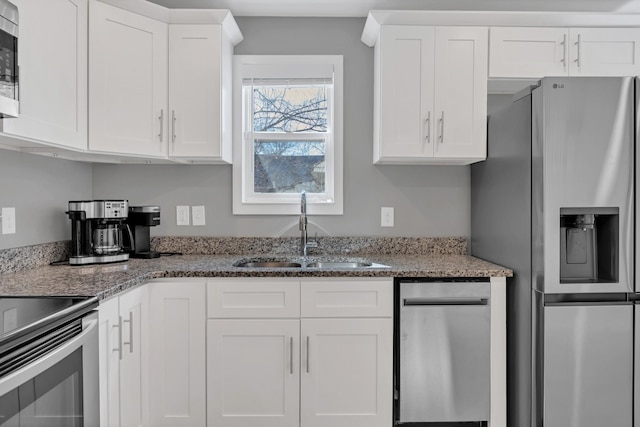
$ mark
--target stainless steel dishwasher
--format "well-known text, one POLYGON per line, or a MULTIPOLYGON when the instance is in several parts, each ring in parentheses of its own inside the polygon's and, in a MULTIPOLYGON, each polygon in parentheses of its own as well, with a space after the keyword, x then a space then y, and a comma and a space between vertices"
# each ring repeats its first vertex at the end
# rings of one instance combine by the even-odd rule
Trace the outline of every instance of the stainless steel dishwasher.
POLYGON ((490 387, 490 286, 488 281, 456 281, 398 280, 396 284, 395 395, 395 424, 422 422, 477 422, 484 426, 489 417, 490 387))

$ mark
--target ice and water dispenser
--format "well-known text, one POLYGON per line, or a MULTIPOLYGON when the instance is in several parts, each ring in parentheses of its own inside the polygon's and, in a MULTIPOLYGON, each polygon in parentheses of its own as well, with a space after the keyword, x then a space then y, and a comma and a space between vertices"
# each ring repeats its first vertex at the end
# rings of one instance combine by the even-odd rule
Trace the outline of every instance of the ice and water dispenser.
POLYGON ((617 282, 619 277, 619 208, 560 208, 560 283, 606 283, 617 282))

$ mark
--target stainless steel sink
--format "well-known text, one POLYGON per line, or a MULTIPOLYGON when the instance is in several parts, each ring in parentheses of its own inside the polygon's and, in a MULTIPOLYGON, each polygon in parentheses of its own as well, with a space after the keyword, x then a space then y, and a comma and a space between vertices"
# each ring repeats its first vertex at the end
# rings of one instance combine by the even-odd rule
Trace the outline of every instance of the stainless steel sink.
POLYGON ((254 268, 301 268, 302 264, 296 262, 276 261, 250 261, 246 262, 242 262, 235 265, 239 267, 254 268))
POLYGON ((233 266, 245 268, 278 268, 321 269, 348 269, 371 268, 389 268, 388 266, 375 263, 365 259, 354 259, 350 260, 338 259, 315 259, 307 260, 298 258, 286 259, 276 259, 254 258, 252 259, 245 259, 238 262, 233 266))
POLYGON ((339 261, 335 262, 331 261, 325 262, 313 262, 306 264, 306 268, 316 268, 320 269, 324 268, 329 269, 338 268, 349 269, 360 268, 364 268, 371 267, 373 263, 367 262, 343 262, 339 261))

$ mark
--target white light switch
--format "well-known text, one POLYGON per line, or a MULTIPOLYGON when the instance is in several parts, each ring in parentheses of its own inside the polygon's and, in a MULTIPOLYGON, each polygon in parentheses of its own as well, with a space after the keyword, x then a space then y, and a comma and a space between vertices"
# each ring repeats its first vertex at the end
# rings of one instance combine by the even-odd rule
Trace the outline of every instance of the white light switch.
POLYGON ((2 218, 1 216, 2 224, 2 234, 16 234, 16 227, 15 208, 11 207, 9 208, 2 208, 1 212, 2 218))
POLYGON ((381 226, 384 227, 393 227, 394 225, 394 208, 392 207, 382 207, 381 210, 381 226))
POLYGON ((203 206, 193 206, 192 209, 192 222, 194 226, 204 226, 205 224, 205 207, 203 206))
POLYGON ((178 226, 185 225, 187 226, 190 225, 189 210, 189 206, 176 206, 176 222, 178 226))

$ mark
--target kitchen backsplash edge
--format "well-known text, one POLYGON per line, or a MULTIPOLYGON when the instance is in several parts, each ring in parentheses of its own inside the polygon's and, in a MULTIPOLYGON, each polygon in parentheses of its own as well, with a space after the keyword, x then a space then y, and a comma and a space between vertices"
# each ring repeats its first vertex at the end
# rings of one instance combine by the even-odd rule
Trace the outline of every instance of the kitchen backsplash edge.
MULTIPOLYGON (((468 237, 319 237, 318 248, 311 255, 334 255, 338 254, 355 256, 376 254, 393 255, 427 255, 431 254, 446 255, 468 255, 468 237)), ((284 237, 276 238, 254 237, 204 237, 163 236, 151 238, 151 249, 163 253, 226 255, 274 255, 297 254, 299 250, 300 238, 284 237)), ((68 259, 71 251, 70 241, 62 241, 0 250, 0 273, 9 273, 50 264, 68 259)))

